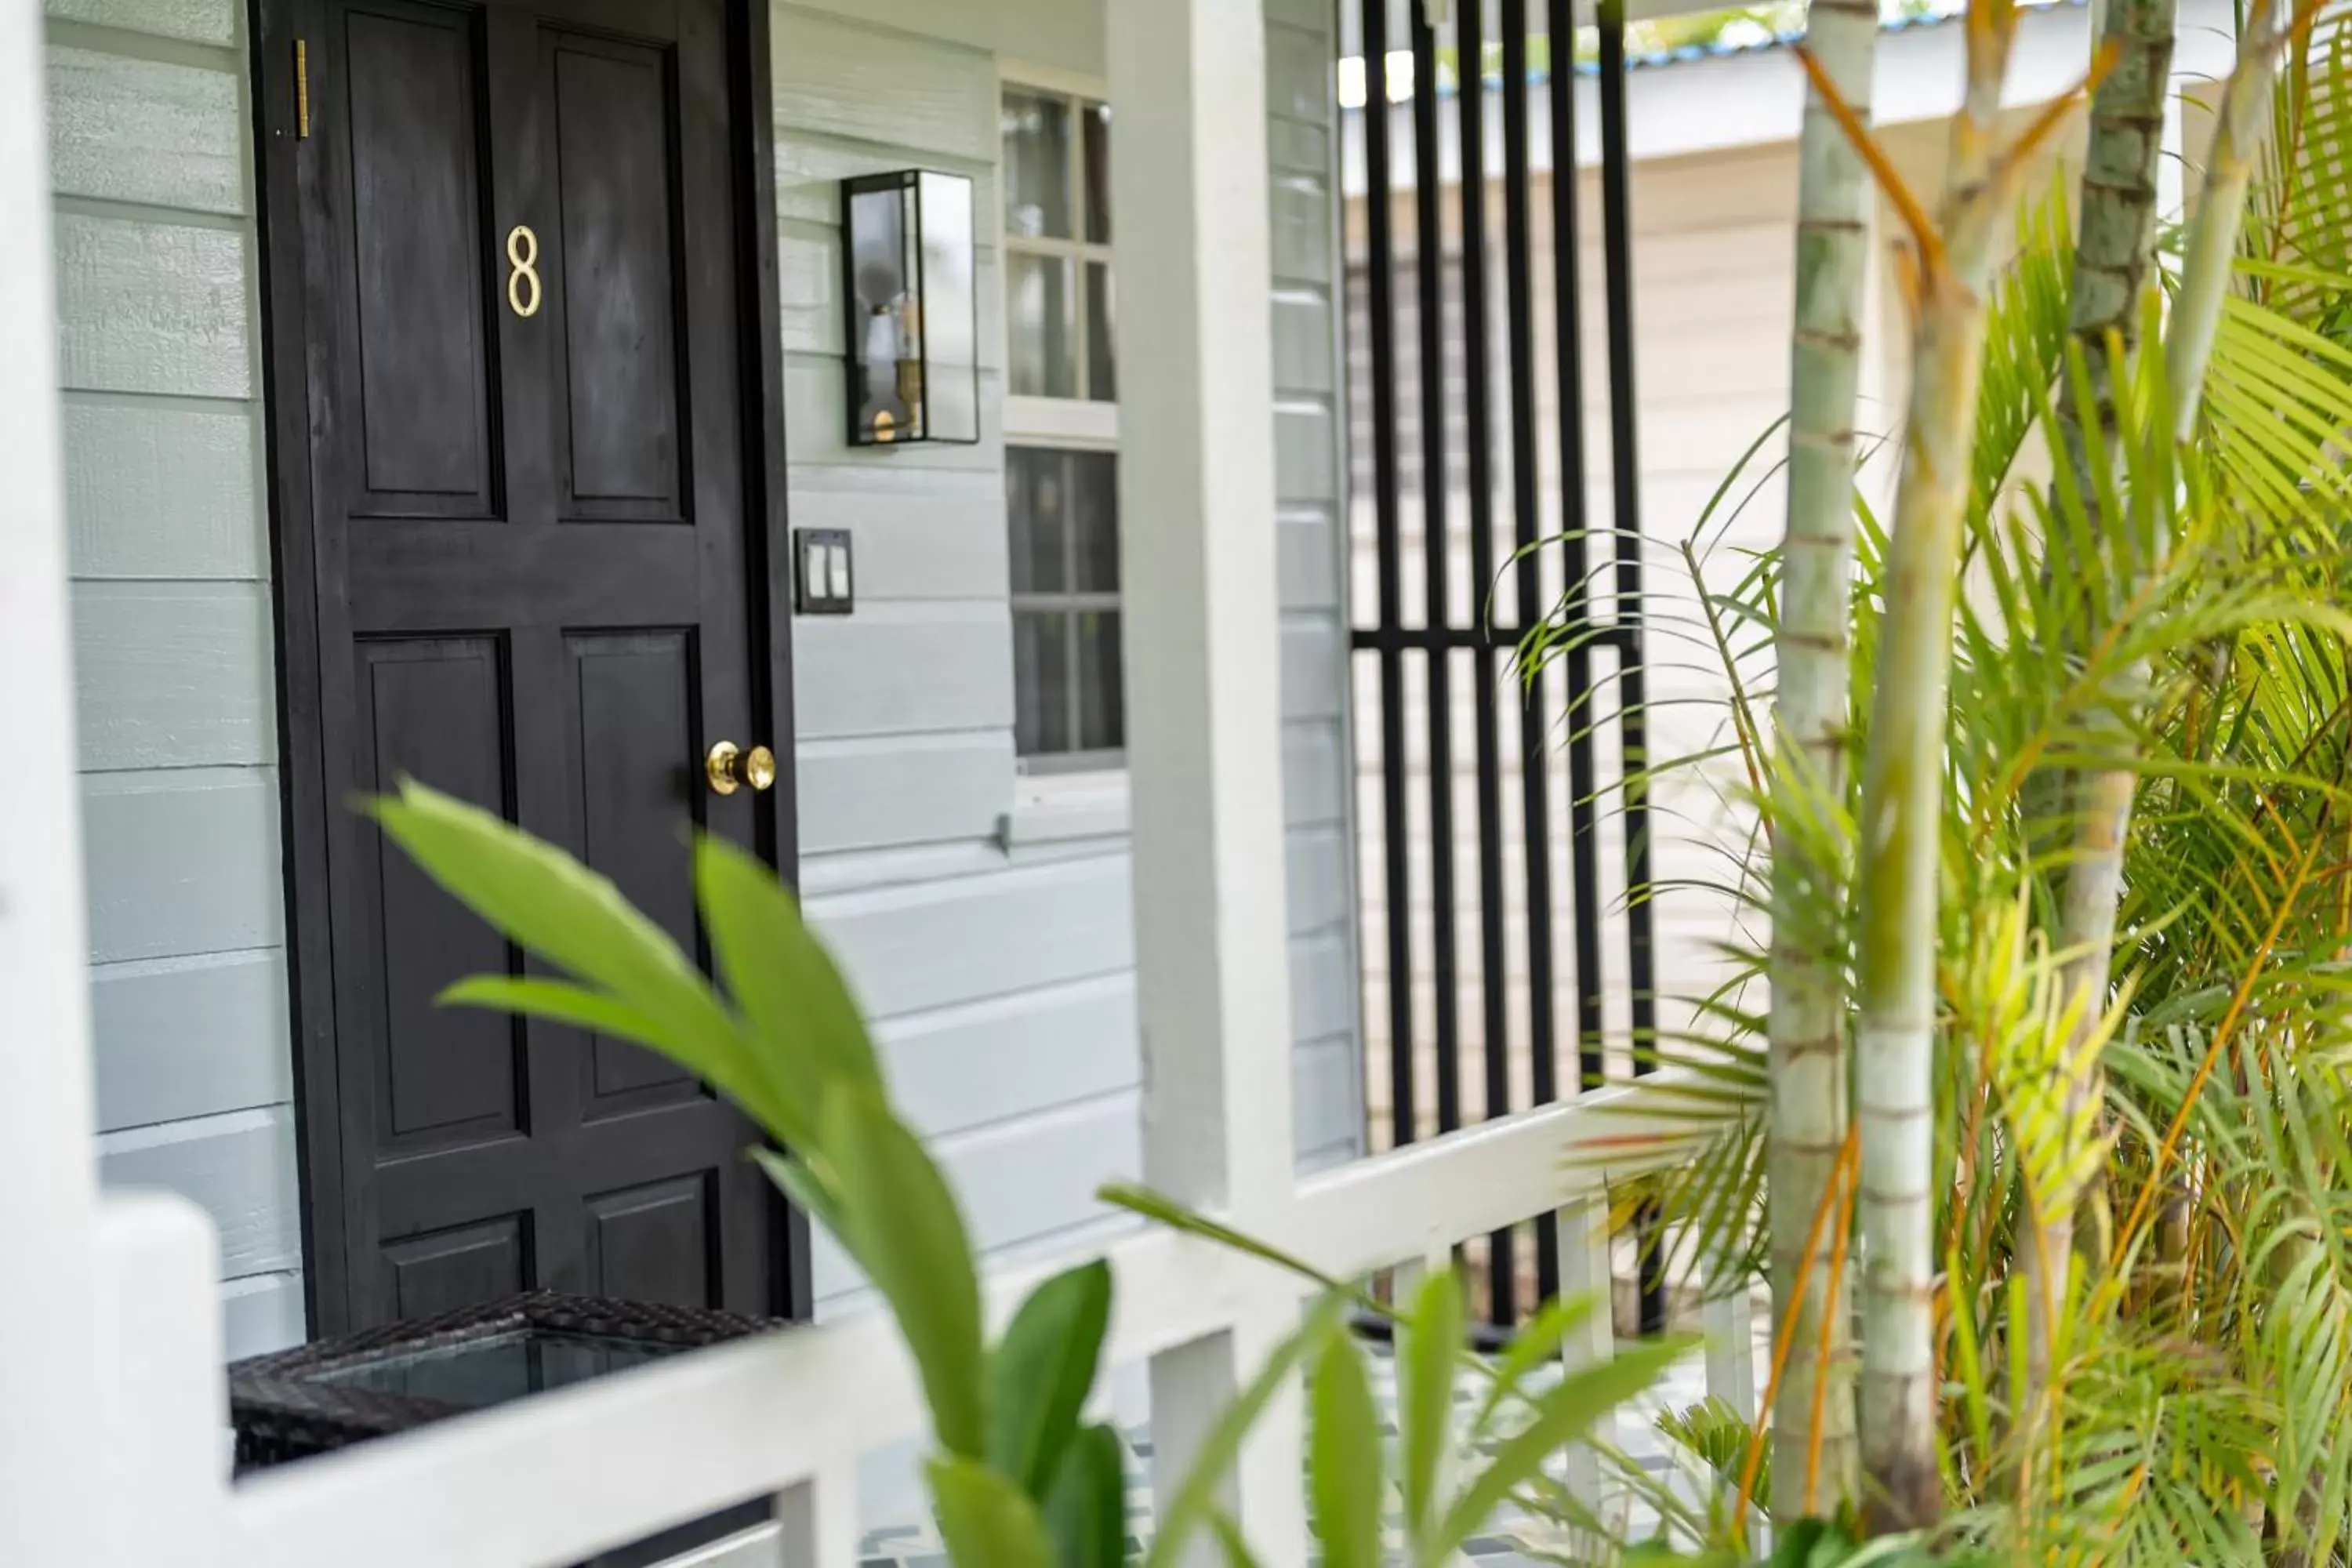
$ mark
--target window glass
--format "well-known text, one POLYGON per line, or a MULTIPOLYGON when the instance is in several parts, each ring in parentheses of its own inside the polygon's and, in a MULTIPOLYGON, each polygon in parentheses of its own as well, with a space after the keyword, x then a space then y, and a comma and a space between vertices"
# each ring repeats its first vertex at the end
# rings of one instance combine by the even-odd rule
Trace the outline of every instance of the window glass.
POLYGON ((1011 393, 1019 395, 1073 398, 1077 393, 1072 312, 1071 263, 1064 258, 1013 252, 1007 258, 1007 321, 1011 393))
POLYGON ((1072 479, 1071 529, 1075 557, 1071 579, 1071 587, 1081 592, 1116 593, 1119 586, 1117 467, 1114 454, 1085 450, 1066 455, 1072 479))
POLYGON ((1112 281, 1108 265, 1090 262, 1087 267, 1087 396, 1097 401, 1114 402, 1117 396, 1114 357, 1112 281))
POLYGON ((1016 752, 1030 758, 1073 751, 1069 615, 1063 612, 1017 612, 1013 617, 1016 688, 1016 752))
POLYGON ((1069 100, 1062 97, 1008 89, 1003 97, 1002 111, 1002 171, 1005 228, 1009 234, 1027 237, 1069 237, 1073 233, 1071 222, 1069 100))
POLYGON ((1076 616, 1077 733, 1076 749, 1085 752, 1121 750, 1124 743, 1120 615, 1115 611, 1086 611, 1076 616))
POLYGON ((1011 581, 1014 594, 1057 593, 1069 587, 1066 458, 1063 453, 1045 449, 1013 447, 1006 452, 1007 501, 1012 540, 1011 581))
POLYGON ((1110 109, 1106 103, 1088 102, 1082 105, 1081 115, 1083 133, 1085 237, 1089 242, 1107 243, 1110 240, 1109 145, 1110 109))

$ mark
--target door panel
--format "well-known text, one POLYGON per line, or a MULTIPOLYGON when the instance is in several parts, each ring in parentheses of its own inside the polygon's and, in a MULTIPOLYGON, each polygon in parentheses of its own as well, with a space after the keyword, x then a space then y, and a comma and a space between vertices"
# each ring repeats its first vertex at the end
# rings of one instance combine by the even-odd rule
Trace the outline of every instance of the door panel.
POLYGON ((678 373, 675 268, 678 191, 667 129, 675 120, 667 60, 654 49, 557 35, 549 54, 558 153, 567 412, 562 449, 568 456, 567 517, 676 521, 686 516, 677 434, 687 423, 678 373))
POLYGON ((343 802, 413 776, 500 813, 604 872, 691 954, 700 952, 686 837, 697 827, 755 843, 768 799, 709 792, 699 758, 719 738, 791 751, 752 711, 753 670, 771 658, 751 607, 767 591, 751 579, 744 431, 737 359, 743 338, 722 0, 535 0, 528 5, 320 0, 312 135, 302 153, 311 487, 326 832, 346 1315, 331 1327, 362 1327, 535 1286, 760 1312, 777 1310, 782 1211, 742 1152, 752 1129, 704 1087, 646 1051, 574 1030, 433 1005, 461 974, 521 972, 523 959, 432 885, 343 802))
MULTIPOLYGON (((353 1039, 380 1073, 378 1148, 383 1154, 413 1154, 436 1146, 512 1135, 520 1131, 522 1025, 500 1015, 435 1007, 438 991, 466 975, 508 968, 508 946, 484 924, 454 912, 447 899, 407 858, 386 847, 374 864, 354 868, 360 880, 372 881, 383 940, 372 992, 380 1006, 358 1024, 353 1039)), ((394 789, 404 774, 425 778, 463 797, 503 809, 509 795, 503 739, 509 729, 505 662, 498 638, 363 640, 358 644, 359 703, 370 787, 378 793, 394 789)))
MULTIPOLYGON (((566 639, 581 712, 580 782, 587 858, 635 904, 690 952, 698 940, 691 867, 669 825, 707 795, 702 778, 678 759, 691 757, 696 682, 691 634, 681 631, 580 635, 566 639)), ((614 1115, 701 1092, 690 1076, 656 1055, 624 1042, 597 1037, 589 1055, 586 1116, 614 1115)))
POLYGON ((354 12, 348 20, 353 245, 361 365, 360 444, 370 514, 488 516, 494 511, 495 436, 488 395, 497 373, 489 358, 479 177, 483 153, 474 106, 483 83, 479 29, 462 14, 406 5, 390 14, 354 12))

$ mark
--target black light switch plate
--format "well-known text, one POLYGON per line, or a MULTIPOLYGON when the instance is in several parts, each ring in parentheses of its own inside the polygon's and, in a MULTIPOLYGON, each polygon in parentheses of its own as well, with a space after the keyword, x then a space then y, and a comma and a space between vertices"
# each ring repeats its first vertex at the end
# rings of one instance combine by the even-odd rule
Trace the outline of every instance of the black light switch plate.
POLYGON ((843 529, 801 529, 794 531, 796 573, 795 608, 800 615, 849 615, 855 603, 850 531, 843 529))

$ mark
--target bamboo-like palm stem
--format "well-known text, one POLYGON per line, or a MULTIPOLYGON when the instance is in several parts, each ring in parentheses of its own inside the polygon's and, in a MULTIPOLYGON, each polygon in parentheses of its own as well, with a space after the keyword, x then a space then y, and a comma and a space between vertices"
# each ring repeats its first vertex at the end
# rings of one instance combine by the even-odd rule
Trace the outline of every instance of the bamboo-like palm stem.
MULTIPOLYGON (((2271 125, 2270 102, 2286 24, 2278 0, 2259 0, 2251 14, 2214 127, 2181 281, 2163 344, 2172 406, 2174 441, 2187 442, 2196 431, 2203 379, 2229 285, 2254 166, 2271 125)), ((2073 786, 2073 847, 2061 899, 2059 950, 2067 954, 2063 979, 2070 994, 2084 998, 2074 1028, 2083 1035, 2095 1028, 2111 978, 2114 942, 2137 773, 2127 762, 2083 775, 2073 786)), ((2027 1277, 2029 1397, 2046 1388, 2073 1243, 2074 1215, 2055 1208, 2036 1214, 2021 1262, 2027 1277)), ((2096 1091, 2096 1072, 2082 1062, 2080 1078, 2068 1085, 2070 1116, 2096 1091)), ((2094 392, 2103 421, 2114 416, 2112 380, 2094 369, 2094 392)), ((2129 750, 2128 733, 2118 720, 2106 722, 2106 741, 2117 752, 2129 750)), ((2076 330, 2084 320, 2083 274, 2077 267, 2076 330)), ((2076 473, 2086 474, 2092 458, 2081 451, 2076 473)), ((2105 530, 2123 550, 2123 533, 2112 525, 2105 530)), ((2147 0, 2115 0, 2119 11, 2147 0)), ((2115 432, 2111 423, 2103 429, 2112 453, 2115 432)), ((2153 125, 2161 126, 2160 83, 2153 125)))
MULTIPOLYGON (((2056 403, 2057 444, 2074 481, 2073 491, 2096 512, 2095 472, 2115 472, 2118 444, 2116 379, 2123 367, 2112 359, 2111 344, 2127 357, 2137 344, 2140 300, 2152 252, 2163 122, 2177 27, 2177 0, 2110 0, 2105 33, 2116 64, 2093 98, 2072 284, 2070 330, 2081 356, 2069 358, 2066 392, 2056 403), (2092 407, 2096 430, 2085 431, 2080 411, 2085 402, 2092 407)), ((2053 1343, 2073 1241, 2074 1217, 2071 1208, 2034 1206, 2022 1237, 2021 1267, 2026 1280, 2029 1407, 2048 1385, 2053 1343)), ((2095 1027, 2106 982, 2116 900, 2107 898, 2104 923, 2076 904, 2076 879, 2069 876, 2059 948, 2074 955, 2063 975, 2069 989, 2090 993, 2063 1060, 2078 1063, 2081 1039, 2095 1027)), ((2102 846, 2098 834, 2116 820, 2103 806, 2116 786, 2109 773, 2077 782, 2052 773, 2037 806, 2047 821, 2063 822, 2063 803, 2078 803, 2086 810, 2074 844, 2082 866, 2104 854, 2119 869, 2121 845, 2102 846)), ((2055 539, 2049 542, 2045 570, 2087 585, 2105 580, 2094 562, 2063 562, 2055 539)), ((2095 636, 2087 592, 2060 600, 2076 604, 2079 621, 2057 629, 2072 647, 2085 647, 2095 636)), ((2096 1089, 2089 1070, 2068 1087, 2068 1121, 2096 1089)))
MULTIPOLYGON (((1832 821, 1844 802, 1849 722, 1848 625, 1853 537, 1854 426, 1874 195, 1862 159, 1819 88, 1810 88, 1801 136, 1789 488, 1781 617, 1776 635, 1777 821, 1793 829, 1800 816, 1832 821)), ((1820 1211, 1846 1136, 1847 1098, 1842 954, 1801 926, 1803 911, 1843 883, 1843 868, 1813 853, 1828 836, 1807 830, 1779 833, 1773 855, 1774 935, 1769 1027, 1770 1100, 1768 1186, 1774 1298, 1788 1342, 1772 1414, 1775 1515, 1785 1520, 1831 1513, 1851 1490, 1855 1440, 1844 1292, 1820 1271, 1804 1243, 1804 1220, 1820 1211)), ((1811 0, 1806 45, 1834 93, 1851 105, 1869 104, 1878 25, 1876 0, 1811 0)))
POLYGON ((2252 10, 2214 128, 2188 243, 2181 282, 2165 340, 2167 374, 2174 398, 2176 440, 2188 441, 2197 426, 2204 377, 2233 266, 2254 165, 2271 129, 2270 104, 2284 40, 2303 34, 2318 0, 2300 0, 2291 22, 2282 16, 2279 0, 2257 0, 2252 10))
POLYGON ((1881 1531, 1929 1526, 1941 1515, 1933 1333, 1935 1252, 1932 1099, 1943 755, 1958 543, 1967 503, 1995 218, 2021 160, 1996 156, 1995 119, 2017 16, 2011 0, 1972 0, 1966 19, 1968 84, 1953 132, 1940 247, 1922 237, 1911 393, 1887 568, 1887 589, 1859 822, 1856 1072, 1864 1310, 1859 1415, 1867 1517, 1881 1531))

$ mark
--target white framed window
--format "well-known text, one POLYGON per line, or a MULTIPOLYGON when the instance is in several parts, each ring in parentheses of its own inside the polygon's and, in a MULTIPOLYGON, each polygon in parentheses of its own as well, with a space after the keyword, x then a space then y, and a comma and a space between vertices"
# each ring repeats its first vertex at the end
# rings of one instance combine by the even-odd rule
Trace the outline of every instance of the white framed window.
POLYGON ((1117 480, 1118 417, 1109 191, 1111 115, 1099 83, 1050 69, 1007 65, 1002 82, 1002 248, 1006 340, 1005 478, 1010 544, 1016 710, 1016 752, 1024 772, 1040 775, 1107 772, 1124 766, 1124 714, 1117 480))

